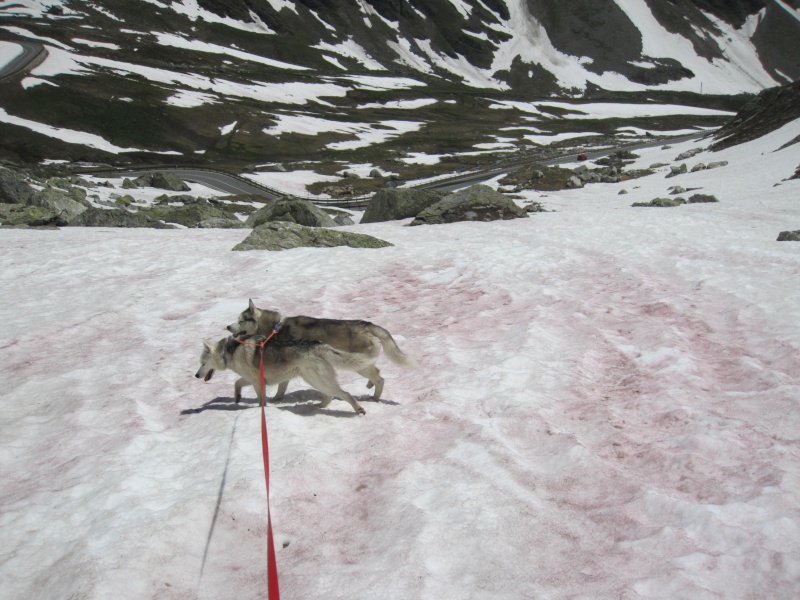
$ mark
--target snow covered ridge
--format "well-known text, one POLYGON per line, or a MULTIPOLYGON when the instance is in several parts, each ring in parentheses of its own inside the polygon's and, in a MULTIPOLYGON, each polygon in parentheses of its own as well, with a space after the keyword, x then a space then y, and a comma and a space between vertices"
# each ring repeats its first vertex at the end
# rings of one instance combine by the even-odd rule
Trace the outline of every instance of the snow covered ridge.
POLYGON ((791 62, 796 36, 786 8, 799 3, 735 2, 701 11, 664 0, 616 0, 599 9, 587 0, 573 2, 505 0, 357 1, 132 0, 124 3, 107 0, 80 2, 30 1, 0 2, 0 65, 14 59, 23 40, 46 46, 47 60, 18 81, 5 82, 0 104, 0 143, 12 159, 150 163, 162 156, 203 157, 208 163, 246 165, 293 160, 372 162, 386 171, 423 155, 459 156, 453 170, 471 153, 501 149, 507 152, 578 137, 619 131, 663 131, 721 125, 721 119, 679 122, 666 116, 611 126, 551 127, 529 122, 517 111, 534 100, 573 101, 588 95, 623 97, 661 105, 693 104, 722 113, 737 110, 741 92, 754 93, 800 75, 800 66, 791 62), (499 117, 487 104, 514 107, 499 117), (369 149, 381 152, 379 157, 364 155, 369 149), (304 134, 303 118, 313 126, 304 134))
MULTIPOLYGON (((800 135, 797 121, 749 143, 692 157, 698 161, 729 161, 727 166, 665 179, 663 171, 639 180, 546 194, 524 191, 523 201, 539 201, 552 211, 508 222, 454 224, 409 228, 401 221, 347 227, 394 243, 380 251, 345 248, 238 253, 229 250, 247 235, 243 231, 64 229, 57 231, 2 231, 0 280, 5 298, 0 346, 0 507, 0 598, 167 599, 265 598, 265 507, 258 413, 252 393, 234 408, 231 375, 203 384, 194 379, 203 338, 219 339, 250 298, 289 314, 368 319, 387 328, 420 366, 412 373, 378 360, 386 385, 381 404, 362 399, 369 416, 357 419, 340 400, 320 410, 320 397, 299 381, 292 382, 285 401, 267 406, 271 457, 271 503, 282 589, 286 598, 387 598, 495 600, 499 598, 796 598, 798 590, 800 518, 800 409, 800 243, 775 241, 778 230, 798 229, 800 180, 783 181, 797 168, 797 153, 785 144, 800 135), (718 196, 720 203, 649 209, 629 206, 662 194, 674 183, 718 196)), ((643 150, 634 167, 670 162, 695 144, 643 150)), ((339 381, 353 395, 369 396, 363 378, 342 373, 339 381)))
POLYGON ((800 77, 800 66, 780 57, 793 32, 779 23, 793 9, 800 10, 799 1, 750 3, 734 2, 704 10, 663 0, 617 0, 599 9, 582 0, 567 6, 556 0, 546 0, 533 6, 521 0, 505 0, 488 4, 472 0, 429 0, 425 2, 365 0, 349 3, 291 1, 251 3, 234 0, 179 1, 135 0, 123 6, 109 0, 97 0, 79 7, 73 3, 34 1, 0 4, 3 16, 33 18, 63 27, 114 21, 118 27, 136 15, 137 30, 144 36, 156 35, 156 45, 192 49, 198 52, 225 52, 225 45, 202 39, 207 25, 226 27, 233 42, 226 52, 232 57, 290 69, 394 71, 403 69, 456 81, 467 86, 500 90, 513 88, 558 91, 583 91, 590 85, 610 90, 676 89, 722 95, 756 91, 800 77), (159 26, 147 27, 147 15, 170 20, 175 32, 158 34, 159 26))

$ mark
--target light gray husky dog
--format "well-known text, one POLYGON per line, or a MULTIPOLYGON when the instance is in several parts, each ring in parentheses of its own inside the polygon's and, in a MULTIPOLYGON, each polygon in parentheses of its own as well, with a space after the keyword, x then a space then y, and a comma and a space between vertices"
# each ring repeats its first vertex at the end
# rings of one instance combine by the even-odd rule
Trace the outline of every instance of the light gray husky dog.
MULTIPOLYGON (((384 380, 375 364, 380 355, 381 349, 392 362, 405 366, 414 366, 414 361, 400 350, 390 333, 386 329, 366 321, 356 320, 339 320, 298 316, 282 318, 278 311, 258 309, 250 299, 249 306, 239 316, 238 320, 226 328, 235 336, 259 334, 267 335, 280 323, 280 330, 274 339, 278 341, 301 340, 318 340, 338 350, 371 356, 370 364, 356 371, 369 380, 368 387, 376 386, 372 398, 377 401, 383 392, 384 380)), ((274 400, 282 398, 288 385, 288 381, 279 385, 274 400)))
MULTIPOLYGON (((360 372, 374 362, 372 356, 359 353, 343 352, 316 340, 308 340, 281 342, 273 338, 263 347, 264 385, 284 384, 296 377, 301 377, 310 385, 324 394, 325 398, 319 407, 325 408, 335 396, 348 402, 359 415, 366 412, 353 397, 339 386, 334 368, 360 372)), ((260 383, 261 348, 257 347, 267 336, 257 336, 230 337, 214 342, 205 341, 200 359, 201 365, 195 376, 206 381, 210 380, 215 370, 232 370, 240 376, 235 385, 235 403, 239 402, 243 385, 252 385, 256 390, 260 401, 266 403, 265 392, 260 383)))

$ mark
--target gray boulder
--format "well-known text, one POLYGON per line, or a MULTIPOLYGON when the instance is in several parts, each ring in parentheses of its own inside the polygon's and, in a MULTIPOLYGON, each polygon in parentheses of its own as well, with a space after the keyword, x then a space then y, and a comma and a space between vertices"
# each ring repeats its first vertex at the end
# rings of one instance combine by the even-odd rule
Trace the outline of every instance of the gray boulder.
POLYGON ((155 172, 136 178, 133 183, 140 187, 152 187, 174 191, 187 191, 191 189, 182 179, 173 173, 167 172, 155 172))
POLYGON ((360 222, 365 223, 382 222, 413 217, 425 209, 439 202, 444 197, 441 193, 427 190, 392 188, 385 188, 378 191, 371 200, 364 213, 360 222))
POLYGON ((635 207, 672 207, 681 205, 686 203, 686 200, 680 197, 675 198, 656 198, 646 203, 633 203, 632 206, 635 207))
POLYGON ((684 163, 678 166, 670 166, 671 172, 665 176, 666 178, 675 177, 675 176, 687 173, 688 171, 687 165, 684 163))
POLYGON ((308 201, 295 198, 287 198, 275 202, 269 203, 247 217, 246 226, 254 228, 268 222, 289 222, 310 227, 336 227, 336 222, 321 209, 308 201))
POLYGON ((289 222, 269 222, 257 227, 249 234, 247 238, 233 248, 234 251, 258 250, 277 251, 301 247, 329 247, 346 246, 356 248, 379 248, 393 246, 389 243, 369 235, 346 232, 340 230, 314 227, 307 227, 289 222))
POLYGON ((475 185, 447 196, 439 202, 419 213, 410 225, 436 224, 466 221, 483 221, 506 220, 520 218, 527 218, 527 213, 515 203, 504 195, 485 185, 475 185))
POLYGON ((89 208, 77 216, 69 222, 69 226, 96 227, 148 228, 167 229, 174 229, 174 226, 162 223, 143 214, 139 213, 132 213, 123 209, 111 209, 89 208))
POLYGON ((0 224, 5 227, 47 227, 64 225, 67 223, 56 212, 44 207, 22 204, 0 203, 0 224))
POLYGON ((0 167, 0 203, 13 204, 27 204, 35 193, 35 189, 25 181, 22 176, 11 170, 6 168, 0 167))
POLYGON ((678 155, 675 159, 675 161, 680 161, 689 159, 702 152, 704 150, 701 148, 695 148, 684 152, 678 155))
POLYGON ((726 166, 728 165, 728 161, 716 161, 714 162, 708 163, 707 167, 705 168, 709 169, 712 169, 726 166))
POLYGON ((708 168, 706 164, 704 163, 697 163, 696 165, 692 167, 691 172, 697 172, 702 170, 706 170, 708 168))
POLYGON ((328 208, 323 209, 326 214, 332 218, 337 226, 347 226, 355 224, 350 213, 340 210, 328 208))
POLYGON ((134 203, 135 199, 129 195, 121 195, 123 196, 112 197, 114 203, 122 207, 127 207, 134 203))
POLYGON ((197 228, 209 228, 232 229, 236 229, 247 228, 244 222, 237 219, 221 218, 211 218, 199 222, 194 226, 197 228))
POLYGON ((780 232, 779 237, 778 235, 777 241, 800 241, 800 230, 793 231, 786 231, 780 232))
POLYGON ((180 206, 155 206, 141 209, 137 212, 155 220, 179 224, 189 228, 196 227, 201 222, 213 219, 222 219, 238 221, 237 217, 232 213, 218 206, 213 205, 205 201, 199 201, 191 204, 180 206))
POLYGON ((579 188, 583 187, 584 183, 578 176, 574 175, 567 180, 566 184, 566 188, 570 189, 579 188))
POLYGON ((67 192, 57 188, 47 188, 35 193, 29 201, 29 204, 45 208, 50 210, 57 214, 65 224, 81 213, 87 210, 88 206, 70 197, 67 192))
POLYGON ((710 203, 719 202, 717 198, 713 195, 707 194, 695 194, 690 196, 688 202, 691 203, 710 203))

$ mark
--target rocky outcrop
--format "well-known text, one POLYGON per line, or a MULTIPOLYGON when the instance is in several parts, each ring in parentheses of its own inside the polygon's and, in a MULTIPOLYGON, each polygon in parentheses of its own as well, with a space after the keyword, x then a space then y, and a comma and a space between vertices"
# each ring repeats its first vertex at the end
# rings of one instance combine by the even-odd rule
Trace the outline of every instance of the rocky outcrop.
POLYGON ((58 214, 49 209, 37 206, 22 204, 0 203, 0 225, 7 227, 55 227, 67 224, 58 214))
POLYGON ((9 169, 0 167, 0 203, 9 204, 27 204, 35 193, 34 188, 28 183, 24 179, 21 175, 9 169))
POLYGON ((360 222, 365 223, 381 222, 415 217, 418 213, 442 200, 443 194, 439 192, 425 190, 394 188, 386 188, 378 191, 372 199, 366 209, 360 222))
POLYGON ((173 173, 167 172, 154 172, 139 177, 134 180, 133 184, 138 187, 151 187, 173 191, 187 191, 191 189, 182 179, 173 173))
POLYGON ((754 140, 767 134, 800 117, 800 78, 793 82, 784 86, 766 89, 742 108, 731 121, 714 133, 714 137, 718 140, 711 146, 711 150, 721 150, 735 145, 754 140))
POLYGON ((28 204, 48 209, 57 215, 60 221, 67 223, 84 211, 90 206, 87 202, 80 202, 70 197, 67 192, 57 188, 46 188, 33 195, 28 204))
POLYGON ((69 226, 90 227, 106 227, 139 228, 175 229, 172 225, 162 223, 143 214, 139 213, 132 213, 123 209, 110 209, 88 208, 68 223, 69 226))
POLYGON ((393 246, 390 243, 368 235, 346 232, 340 230, 314 227, 307 227, 289 222, 270 222, 256 227, 247 238, 232 249, 236 251, 257 250, 278 251, 301 247, 329 247, 346 246, 354 248, 379 248, 393 246))
POLYGON ((418 225, 450 223, 464 221, 483 221, 505 220, 528 217, 527 213, 515 203, 504 195, 485 185, 476 185, 447 196, 437 203, 420 212, 410 224, 414 226, 418 225))
MULTIPOLYGON (((41 181, 34 179, 35 184, 44 188, 39 190, 29 183, 25 175, 4 167, 0 167, 0 222, 7 226, 24 227, 60 226, 66 224, 89 207, 85 190, 73 186, 69 180, 61 178, 53 178, 41 181)), ((80 179, 80 183, 88 183, 80 179)))
POLYGON ((196 227, 201 223, 217 219, 239 222, 238 218, 232 213, 221 207, 204 200, 199 200, 182 206, 154 206, 141 209, 137 212, 154 220, 179 224, 189 228, 196 227))
POLYGON ((309 227, 336 227, 336 222, 321 209, 308 201, 295 198, 286 198, 286 199, 268 203, 247 218, 246 225, 254 228, 268 222, 290 222, 309 227))

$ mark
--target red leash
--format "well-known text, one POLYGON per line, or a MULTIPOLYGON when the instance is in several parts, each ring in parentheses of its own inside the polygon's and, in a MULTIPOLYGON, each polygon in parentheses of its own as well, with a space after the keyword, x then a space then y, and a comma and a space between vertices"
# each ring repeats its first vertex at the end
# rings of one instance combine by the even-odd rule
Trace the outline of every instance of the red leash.
POLYGON ((280 600, 280 595, 277 566, 274 544, 269 501, 270 494, 269 477, 269 458, 267 428, 265 413, 265 385, 263 352, 266 345, 280 330, 280 323, 278 323, 270 334, 263 342, 256 344, 244 341, 238 343, 258 346, 260 350, 260 365, 259 369, 261 406, 261 434, 263 461, 266 485, 267 501, 268 541, 267 562, 268 600, 280 600))

